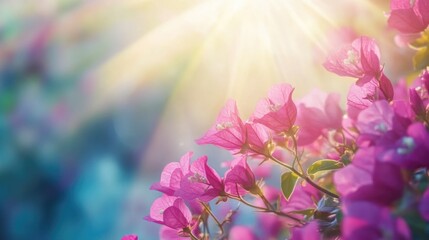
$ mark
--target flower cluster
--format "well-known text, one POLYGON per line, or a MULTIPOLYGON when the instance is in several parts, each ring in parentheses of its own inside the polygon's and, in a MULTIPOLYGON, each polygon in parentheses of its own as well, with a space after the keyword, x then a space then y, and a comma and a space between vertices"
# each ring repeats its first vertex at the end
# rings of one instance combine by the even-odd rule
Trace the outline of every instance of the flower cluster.
MULTIPOLYGON (((220 112, 213 126, 196 142, 200 144, 210 144, 229 151, 234 158, 223 163, 228 168, 222 175, 209 165, 207 156, 202 156, 192 161, 192 152, 188 152, 177 162, 169 163, 163 170, 159 182, 152 185, 151 189, 161 192, 162 196, 155 200, 146 219, 162 225, 160 235, 162 239, 259 239, 283 238, 295 239, 424 239, 429 233, 429 82, 429 70, 423 69, 411 85, 407 86, 403 80, 391 81, 386 75, 380 59, 380 51, 374 39, 362 36, 332 53, 323 65, 327 70, 339 75, 354 78, 355 82, 348 91, 346 109, 341 110, 339 95, 315 90, 300 100, 293 100, 294 87, 285 83, 273 86, 266 97, 259 102, 249 119, 244 120, 240 117, 235 101, 229 100, 220 112), (215 207, 237 202, 255 209, 259 225, 257 230, 236 224, 235 217, 240 212, 234 208, 220 215, 214 211, 215 207), (278 179, 276 184, 270 178, 278 179), (282 173, 274 177, 276 171, 282 173)), ((405 34, 418 33, 423 37, 429 22, 429 1, 392 0, 388 25, 405 34)), ((136 236, 127 236, 122 239, 136 239, 136 236)))

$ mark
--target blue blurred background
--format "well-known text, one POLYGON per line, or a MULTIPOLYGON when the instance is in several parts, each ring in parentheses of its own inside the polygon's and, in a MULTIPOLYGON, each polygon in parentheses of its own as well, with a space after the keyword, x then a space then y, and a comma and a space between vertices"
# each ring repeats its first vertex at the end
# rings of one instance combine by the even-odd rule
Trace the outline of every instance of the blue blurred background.
MULTIPOLYGON (((220 162, 232 158, 229 154, 209 146, 197 146, 194 142, 213 122, 219 110, 228 98, 236 99, 244 120, 249 116, 256 102, 265 95, 270 86, 277 82, 289 82, 297 88, 294 94, 298 97, 310 91, 309 85, 324 90, 341 92, 344 100, 346 88, 353 82, 338 79, 322 69, 323 50, 329 47, 327 32, 346 25, 359 34, 385 36, 379 40, 385 50, 393 46, 392 33, 385 29, 385 16, 379 13, 387 11, 387 1, 285 1, 239 0, 235 1, 169 0, 41 0, 37 1, 1 0, 0 5, 0 239, 16 240, 23 239, 119 239, 123 234, 136 233, 143 239, 158 239, 158 225, 144 222, 151 202, 160 194, 147 190, 158 178, 165 163, 178 160, 186 151, 193 150, 197 156, 207 154, 212 165, 219 169, 220 162)), ((388 60, 398 55, 408 55, 407 50, 385 53, 386 70, 397 75, 411 66, 388 60)))

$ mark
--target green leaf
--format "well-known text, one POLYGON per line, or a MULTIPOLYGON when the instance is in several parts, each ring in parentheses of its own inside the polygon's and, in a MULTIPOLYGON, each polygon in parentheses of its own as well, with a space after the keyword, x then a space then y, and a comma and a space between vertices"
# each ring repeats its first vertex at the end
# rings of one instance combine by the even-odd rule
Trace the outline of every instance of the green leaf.
POLYGON ((318 172, 323 171, 338 169, 344 167, 344 164, 338 161, 334 160, 327 159, 323 159, 315 162, 307 169, 307 173, 310 174, 314 174, 318 172))
POLYGON ((282 174, 281 179, 281 187, 283 194, 288 201, 293 192, 295 188, 299 176, 292 172, 286 172, 282 174))

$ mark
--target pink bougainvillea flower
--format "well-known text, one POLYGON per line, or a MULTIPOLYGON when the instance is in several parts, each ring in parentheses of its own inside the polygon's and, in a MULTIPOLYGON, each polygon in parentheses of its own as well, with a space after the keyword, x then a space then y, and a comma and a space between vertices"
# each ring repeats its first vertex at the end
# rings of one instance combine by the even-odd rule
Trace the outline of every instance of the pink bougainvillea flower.
POLYGON ((390 15, 388 21, 389 26, 396 29, 402 33, 407 34, 418 33, 426 29, 429 23, 429 2, 426 0, 417 0, 413 1, 407 0, 391 0, 390 6, 391 10, 390 15))
POLYGON ((246 134, 245 130, 244 125, 239 115, 235 101, 229 100, 219 114, 215 123, 206 133, 205 135, 196 141, 199 144, 211 144, 225 149, 231 151, 236 152, 240 152, 242 148, 246 141, 246 134))
POLYGON ((152 205, 150 209, 150 215, 144 218, 149 221, 164 225, 168 227, 176 230, 179 235, 186 229, 191 230, 192 214, 186 205, 183 199, 178 197, 163 195, 163 196, 155 200, 152 205))
POLYGON ((335 186, 338 192, 343 199, 365 200, 375 202, 384 205, 388 205, 400 198, 403 192, 404 183, 402 181, 400 168, 391 163, 379 161, 376 158, 379 154, 376 147, 371 147, 367 148, 362 148, 358 150, 353 159, 352 163, 334 173, 334 180, 335 186), (389 175, 389 178, 384 177, 389 175))
POLYGON ((259 155, 263 155, 268 154, 270 150, 267 145, 270 139, 270 133, 269 135, 270 130, 262 124, 250 122, 246 122, 245 125, 247 136, 247 147, 246 152, 252 155, 258 156, 259 155))
POLYGON ((317 221, 311 221, 311 222, 306 225, 306 226, 298 228, 294 228, 292 233, 292 237, 291 240, 318 240, 322 239, 319 229, 317 221))
POLYGON ((122 237, 121 240, 138 240, 138 236, 136 235, 126 235, 122 237))
POLYGON ((387 207, 380 206, 371 202, 361 201, 343 201, 342 205, 344 216, 341 226, 342 239, 350 240, 371 239, 411 239, 411 235, 409 227, 403 219, 393 216, 389 208, 387 207))
POLYGON ((247 155, 243 155, 233 160, 231 164, 231 168, 225 173, 225 184, 229 191, 235 194, 241 194, 240 191, 237 193, 237 186, 239 186, 243 189, 250 192, 254 193, 259 188, 256 183, 254 174, 247 163, 247 155))
POLYGON ((253 232, 253 230, 249 227, 244 226, 240 226, 236 225, 237 226, 234 226, 230 229, 228 239, 231 240, 257 240, 258 238, 253 232))
POLYGON ((429 132, 423 123, 417 122, 408 126, 406 134, 399 138, 392 144, 388 145, 382 154, 380 154, 380 157, 383 161, 393 163, 410 170, 415 170, 419 168, 425 167, 429 167, 429 161, 426 159, 429 154, 429 132))
POLYGON ((382 101, 377 101, 367 108, 361 111, 355 124, 360 133, 358 140, 358 144, 367 141, 375 141, 381 136, 392 129, 394 112, 392 107, 387 101, 381 100, 382 101))
POLYGON ((341 128, 343 113, 339 105, 339 94, 328 94, 318 90, 314 90, 302 99, 298 105, 298 113, 296 123, 299 127, 298 136, 298 144, 302 146, 313 142, 322 134, 323 130, 336 129, 341 128))
MULTIPOLYGON (((173 229, 164 225, 160 227, 160 232, 159 237, 160 235, 160 240, 189 240, 189 237, 187 236, 182 236, 178 235, 178 231, 175 229, 173 229)), ((197 229, 199 228, 194 228, 197 229)), ((195 233, 194 234, 195 236, 195 233)))
POLYGON ((411 107, 414 112, 417 116, 421 116, 424 117, 426 113, 426 108, 420 96, 416 90, 417 89, 410 89, 409 91, 410 101, 411 107))
POLYGON ((198 198, 200 201, 209 201, 223 192, 223 181, 213 169, 207 165, 207 156, 203 156, 191 163, 192 152, 188 152, 181 158, 179 162, 174 162, 170 163, 166 166, 161 174, 160 182, 152 185, 151 189, 159 191, 171 196, 178 196, 190 201, 198 198))
POLYGON ((360 37, 355 40, 349 45, 344 46, 338 51, 329 56, 327 60, 324 64, 324 66, 327 70, 342 76, 358 78, 358 83, 362 84, 374 77, 378 77, 381 72, 380 60, 380 52, 377 45, 373 39, 366 37, 360 37))
POLYGON ((272 130, 277 133, 288 132, 293 125, 296 119, 297 111, 296 107, 292 99, 292 94, 294 89, 288 84, 279 84, 273 86, 269 92, 268 97, 262 100, 258 103, 253 115, 253 121, 264 125, 272 130))
POLYGON ((372 78, 371 80, 361 85, 355 84, 350 87, 347 98, 347 112, 348 116, 352 119, 356 119, 360 112, 370 106, 374 102, 378 100, 388 100, 384 96, 383 92, 380 89, 378 79, 372 78))

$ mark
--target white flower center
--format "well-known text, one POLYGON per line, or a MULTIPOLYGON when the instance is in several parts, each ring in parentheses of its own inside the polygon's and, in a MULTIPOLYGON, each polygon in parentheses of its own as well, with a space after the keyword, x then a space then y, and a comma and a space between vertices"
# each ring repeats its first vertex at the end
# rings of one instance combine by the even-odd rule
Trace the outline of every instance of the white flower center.
POLYGON ((343 63, 346 65, 357 65, 360 59, 359 55, 358 54, 355 50, 348 50, 347 53, 347 58, 343 60, 343 63))
POLYGON ((222 122, 224 123, 219 123, 216 125, 216 129, 219 130, 223 130, 229 128, 230 128, 234 125, 230 122, 222 122))
POLYGON ((414 149, 415 145, 414 139, 411 137, 404 137, 401 139, 402 147, 397 148, 397 153, 403 155, 403 154, 407 154, 411 152, 414 149))
POLYGON ((206 178, 197 173, 193 173, 195 174, 191 176, 187 179, 194 183, 196 182, 199 183, 207 183, 207 182, 206 178))

